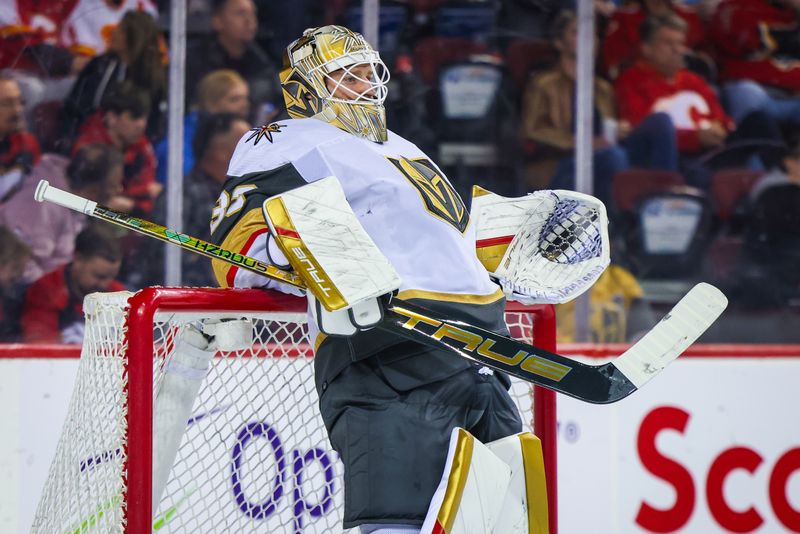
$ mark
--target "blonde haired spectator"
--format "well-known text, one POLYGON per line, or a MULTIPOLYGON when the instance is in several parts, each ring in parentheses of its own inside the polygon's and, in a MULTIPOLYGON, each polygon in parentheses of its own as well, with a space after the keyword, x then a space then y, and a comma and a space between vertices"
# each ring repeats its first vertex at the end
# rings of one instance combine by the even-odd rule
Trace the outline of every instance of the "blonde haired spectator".
MULTIPOLYGON (((192 142, 196 134, 199 122, 207 115, 218 113, 229 113, 239 116, 245 121, 249 113, 250 104, 249 99, 249 87, 245 79, 240 76, 237 72, 230 69, 220 69, 209 73, 201 80, 197 88, 196 109, 185 116, 184 125, 183 164, 183 176, 187 175, 195 165, 195 154, 193 150, 192 142)), ((157 179, 159 183, 166 184, 167 180, 168 147, 166 137, 155 146, 157 161, 157 179)))

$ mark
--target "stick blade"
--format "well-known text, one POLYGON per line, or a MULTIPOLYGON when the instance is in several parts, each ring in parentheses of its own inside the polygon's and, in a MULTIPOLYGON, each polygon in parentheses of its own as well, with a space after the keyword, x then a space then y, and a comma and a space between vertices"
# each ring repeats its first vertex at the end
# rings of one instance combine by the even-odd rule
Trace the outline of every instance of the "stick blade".
POLYGON ((699 283, 688 292, 659 323, 613 363, 638 389, 679 356, 714 323, 727 306, 728 300, 720 290, 708 283, 699 283))

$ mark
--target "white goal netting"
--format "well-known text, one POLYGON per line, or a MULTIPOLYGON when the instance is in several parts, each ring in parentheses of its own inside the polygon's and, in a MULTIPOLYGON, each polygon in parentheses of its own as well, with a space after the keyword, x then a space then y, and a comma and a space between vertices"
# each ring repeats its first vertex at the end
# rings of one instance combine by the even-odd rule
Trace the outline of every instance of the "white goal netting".
MULTIPOLYGON (((252 311, 252 295, 237 303, 247 291, 165 289, 159 304, 129 304, 131 293, 94 294, 87 297, 85 336, 78 373, 67 416, 33 524, 33 533, 142 532, 220 533, 225 532, 324 533, 341 532, 342 466, 328 441, 318 410, 313 377, 313 352, 306 338, 305 313, 280 310, 252 311), (245 317, 252 321, 254 341, 247 350, 216 354, 194 402, 162 497, 152 516, 142 519, 140 511, 150 508, 152 402, 157 394, 180 332, 194 321, 225 317, 245 317), (143 346, 150 357, 140 357, 143 346)), ((533 313, 509 312, 506 317, 513 335, 531 342, 533 313)), ((532 420, 532 401, 530 385, 516 381, 512 392, 528 425, 532 420)))

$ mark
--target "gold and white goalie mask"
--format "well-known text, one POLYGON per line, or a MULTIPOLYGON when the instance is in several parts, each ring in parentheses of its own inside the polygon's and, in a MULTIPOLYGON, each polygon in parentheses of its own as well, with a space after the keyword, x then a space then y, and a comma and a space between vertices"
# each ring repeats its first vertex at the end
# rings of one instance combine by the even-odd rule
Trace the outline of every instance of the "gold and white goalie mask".
POLYGON ((377 51, 372 48, 362 35, 340 26, 331 25, 318 28, 307 29, 302 37, 289 45, 284 55, 283 66, 280 76, 284 98, 289 116, 293 118, 315 118, 331 124, 347 132, 381 144, 387 140, 387 130, 384 105, 390 74, 377 51))

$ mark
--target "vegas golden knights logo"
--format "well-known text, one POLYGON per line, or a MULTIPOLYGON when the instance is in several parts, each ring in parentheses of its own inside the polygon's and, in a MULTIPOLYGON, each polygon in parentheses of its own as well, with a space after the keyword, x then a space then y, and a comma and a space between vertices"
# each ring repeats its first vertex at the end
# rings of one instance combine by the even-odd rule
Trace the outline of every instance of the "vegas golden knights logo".
POLYGON ((422 198, 427 210, 433 215, 452 225, 463 234, 469 222, 469 214, 460 196, 429 160, 425 158, 408 159, 404 157, 396 158, 386 158, 415 186, 422 198))

